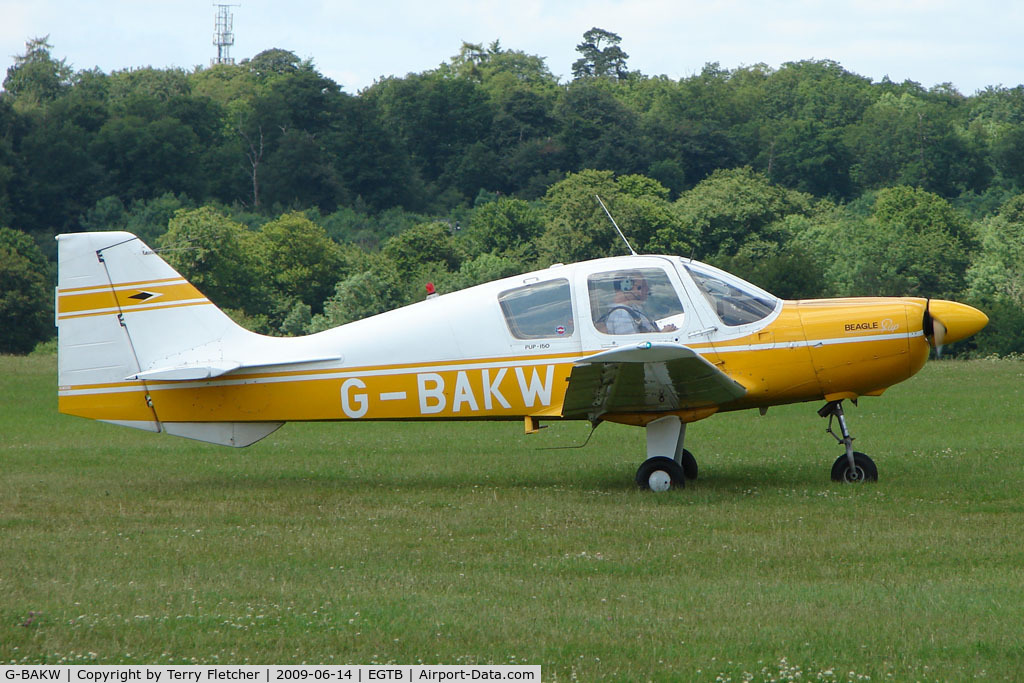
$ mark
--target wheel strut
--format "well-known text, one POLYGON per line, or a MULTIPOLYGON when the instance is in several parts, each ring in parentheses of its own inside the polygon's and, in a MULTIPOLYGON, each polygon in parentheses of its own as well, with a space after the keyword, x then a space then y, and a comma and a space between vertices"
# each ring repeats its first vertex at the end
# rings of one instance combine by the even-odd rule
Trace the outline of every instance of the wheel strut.
POLYGON ((829 416, 829 422, 826 431, 845 447, 845 455, 838 456, 832 468, 832 480, 851 483, 855 482, 878 481, 877 467, 867 454, 853 451, 852 443, 854 439, 850 434, 846 423, 841 401, 831 401, 818 411, 821 417, 829 416), (832 429, 833 419, 838 419, 841 436, 836 434, 832 429))
POLYGON ((817 413, 822 417, 829 416, 829 422, 826 431, 831 435, 840 443, 844 445, 849 465, 852 470, 856 468, 854 453, 852 445, 853 439, 848 430, 846 423, 841 400, 829 401, 825 406, 820 409, 817 413), (842 437, 836 435, 832 428, 832 422, 834 418, 838 420, 842 437))
POLYGON ((642 488, 658 491, 664 491, 671 487, 683 488, 687 478, 697 478, 697 464, 691 453, 683 448, 686 426, 678 416, 668 415, 657 419, 646 425, 647 458, 637 470, 636 482, 642 488))

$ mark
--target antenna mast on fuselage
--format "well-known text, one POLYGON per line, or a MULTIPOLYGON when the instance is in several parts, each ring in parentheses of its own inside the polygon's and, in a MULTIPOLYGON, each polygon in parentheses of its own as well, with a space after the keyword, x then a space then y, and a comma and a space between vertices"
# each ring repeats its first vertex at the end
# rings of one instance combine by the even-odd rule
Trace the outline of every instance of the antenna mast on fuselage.
POLYGON ((615 229, 627 247, 631 255, 636 256, 637 254, 619 227, 608 209, 600 197, 601 196, 595 194, 595 197, 604 211, 615 228, 615 229))

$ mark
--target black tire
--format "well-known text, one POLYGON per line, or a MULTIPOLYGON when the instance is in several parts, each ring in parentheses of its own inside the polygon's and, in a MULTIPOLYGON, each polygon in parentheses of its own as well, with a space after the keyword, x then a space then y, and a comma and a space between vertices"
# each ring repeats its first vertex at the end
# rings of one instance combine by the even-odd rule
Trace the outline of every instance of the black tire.
POLYGON ((833 481, 848 483, 859 483, 867 481, 876 482, 878 478, 877 467, 870 457, 860 452, 853 452, 855 467, 851 470, 848 459, 845 453, 837 459, 832 467, 831 476, 833 481))
POLYGON ((683 449, 681 467, 682 467, 686 480, 696 480, 698 477, 698 465, 696 459, 690 451, 683 449))
POLYGON ((638 486, 643 489, 652 490, 652 476, 658 477, 658 472, 668 476, 670 488, 685 488, 685 475, 683 469, 674 459, 662 456, 657 456, 645 460, 638 468, 635 479, 638 486))

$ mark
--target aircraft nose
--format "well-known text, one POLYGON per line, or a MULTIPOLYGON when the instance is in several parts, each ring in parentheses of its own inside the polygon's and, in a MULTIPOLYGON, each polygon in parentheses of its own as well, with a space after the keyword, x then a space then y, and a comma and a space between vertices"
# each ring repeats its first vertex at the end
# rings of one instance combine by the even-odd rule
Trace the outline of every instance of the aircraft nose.
POLYGON ((930 300, 927 305, 925 316, 927 328, 929 315, 933 322, 933 345, 939 347, 945 344, 952 343, 968 337, 978 332, 988 323, 988 317, 982 312, 968 305, 944 300, 930 300))

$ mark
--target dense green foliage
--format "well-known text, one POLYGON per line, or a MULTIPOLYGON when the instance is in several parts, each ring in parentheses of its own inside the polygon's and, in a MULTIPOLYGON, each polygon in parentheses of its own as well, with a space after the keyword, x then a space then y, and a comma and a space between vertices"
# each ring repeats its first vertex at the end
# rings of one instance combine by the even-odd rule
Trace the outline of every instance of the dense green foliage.
POLYGON ((32 350, 37 341, 45 337, 52 322, 52 297, 47 275, 48 265, 42 254, 30 237, 13 229, 0 227, 0 319, 4 324, 0 325, 0 348, 9 352, 24 353, 32 350))
MULTIPOLYGON (((963 299, 993 313, 993 326, 960 351, 1024 352, 1024 246, 1024 87, 993 87, 966 97, 950 87, 868 80, 827 60, 725 69, 714 63, 680 81, 631 72, 618 35, 596 27, 584 34, 571 82, 558 82, 541 57, 492 45, 465 44, 450 61, 430 71, 383 79, 354 96, 289 51, 273 48, 237 64, 193 69, 73 70, 43 38, 32 39, 7 71, 0 97, 0 225, 28 235, 51 260, 54 233, 125 228, 168 250, 169 260, 218 303, 261 332, 293 334, 389 308, 418 299, 428 278, 451 290, 519 269, 617 253, 622 249, 592 195, 603 196, 637 249, 693 255, 731 270, 784 297, 856 294, 909 294, 963 299)), ((47 314, 41 307, 15 314, 10 304, 3 320, 38 341, 49 334, 31 321, 47 314)), ((7 279, 27 270, 6 250, 0 265, 7 279)), ((27 347, 5 335, 0 350, 21 351, 27 347)), ((21 292, 39 285, 21 281, 4 287, 21 292)))

